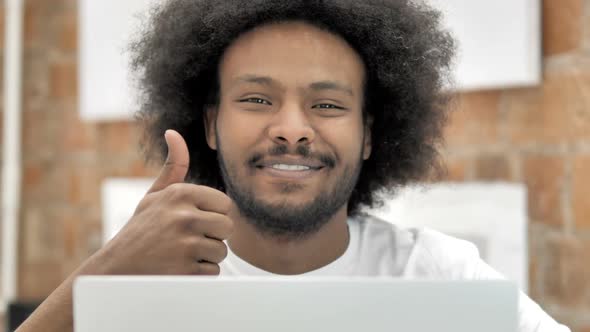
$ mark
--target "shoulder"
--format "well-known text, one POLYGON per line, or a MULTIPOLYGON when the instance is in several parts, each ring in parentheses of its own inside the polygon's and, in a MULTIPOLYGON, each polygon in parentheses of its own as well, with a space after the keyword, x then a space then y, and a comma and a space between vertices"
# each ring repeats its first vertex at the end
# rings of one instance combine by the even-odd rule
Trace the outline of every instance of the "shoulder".
POLYGON ((481 264, 481 259, 477 247, 471 242, 447 235, 438 231, 428 228, 423 228, 417 231, 417 239, 413 256, 409 261, 408 268, 408 273, 415 273, 419 276, 452 280, 463 279, 474 279, 478 278, 478 270, 481 264))
POLYGON ((398 249, 401 247, 413 247, 416 242, 416 233, 414 229, 402 227, 368 214, 361 214, 356 216, 355 216, 349 224, 352 231, 359 233, 360 237, 368 241, 370 245, 374 246, 389 247, 394 250, 398 249))
MULTIPOLYGON (((359 230, 363 237, 370 238, 371 246, 382 246, 385 242, 390 246, 389 250, 406 252, 404 276, 415 278, 428 278, 450 280, 479 278, 482 262, 477 247, 472 243, 440 232, 430 228, 416 228, 399 226, 370 215, 363 214, 357 217, 359 230)), ((394 255, 399 258, 399 255, 394 255)))
MULTIPOLYGON (((373 256, 378 252, 388 251, 392 254, 387 256, 402 263, 403 269, 402 277, 412 279, 455 280, 490 279, 503 279, 503 276, 488 265, 481 259, 477 247, 472 243, 440 232, 429 228, 420 228, 402 227, 369 215, 362 215, 356 218, 359 222, 353 223, 352 227, 360 233, 362 237, 374 250, 369 251, 373 256)), ((521 291, 519 301, 519 307, 520 331, 557 331, 570 332, 568 328, 557 323, 534 302, 521 291)))

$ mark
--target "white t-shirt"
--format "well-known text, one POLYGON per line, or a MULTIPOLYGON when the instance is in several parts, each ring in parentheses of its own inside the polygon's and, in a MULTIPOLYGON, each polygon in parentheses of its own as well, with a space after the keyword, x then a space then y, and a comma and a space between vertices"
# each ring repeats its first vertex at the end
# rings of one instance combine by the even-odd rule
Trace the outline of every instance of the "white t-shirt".
MULTIPOLYGON (((430 229, 401 228, 392 224, 368 215, 364 215, 354 218, 350 218, 348 222, 350 238, 348 248, 341 257, 329 264, 316 270, 301 274, 301 276, 389 276, 412 279, 459 280, 486 279, 499 279, 504 278, 480 258, 477 248, 472 243, 451 237, 430 229)), ((521 293, 519 301, 519 332, 569 332, 568 328, 556 322, 525 294, 521 293)), ((241 259, 230 250, 226 259, 220 264, 222 276, 281 276, 256 267, 241 259)))

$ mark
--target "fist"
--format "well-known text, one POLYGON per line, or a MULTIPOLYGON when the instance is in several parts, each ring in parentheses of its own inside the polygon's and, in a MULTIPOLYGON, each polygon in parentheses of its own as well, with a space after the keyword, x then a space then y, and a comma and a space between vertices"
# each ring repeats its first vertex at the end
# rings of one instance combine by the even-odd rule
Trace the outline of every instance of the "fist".
POLYGON ((233 229, 233 221, 227 216, 233 204, 230 198, 222 192, 208 187, 184 183, 190 162, 188 149, 184 140, 180 134, 169 129, 165 134, 168 151, 167 159, 158 177, 137 207, 133 216, 123 228, 107 245, 97 252, 94 266, 100 266, 101 274, 124 274, 128 275, 147 274, 181 274, 218 275, 220 271, 219 264, 227 255, 228 249, 223 240, 228 239, 233 229))

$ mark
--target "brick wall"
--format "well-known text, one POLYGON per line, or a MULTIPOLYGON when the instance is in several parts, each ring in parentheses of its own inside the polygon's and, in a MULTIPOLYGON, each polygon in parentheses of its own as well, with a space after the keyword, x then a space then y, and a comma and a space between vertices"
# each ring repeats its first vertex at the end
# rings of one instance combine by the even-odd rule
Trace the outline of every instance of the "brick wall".
MULTIPOLYGON (((531 295, 553 315, 579 332, 590 331, 590 186, 590 0, 545 0, 543 23, 543 84, 538 87, 465 93, 460 96, 446 134, 447 145, 443 153, 449 168, 448 179, 458 181, 489 180, 525 182, 529 190, 528 206, 530 221, 529 228, 531 295)), ((76 0, 27 0, 24 63, 24 169, 19 268, 20 275, 19 294, 22 299, 43 298, 76 266, 98 248, 101 239, 99 185, 104 177, 154 175, 154 170, 146 169, 137 150, 138 129, 129 123, 82 123, 77 113, 76 0)))
POLYGON ((20 232, 19 282, 18 293, 22 299, 32 300, 44 297, 81 262, 100 247, 101 238, 100 183, 106 177, 119 176, 131 177, 154 175, 153 171, 145 168, 137 147, 139 131, 133 124, 125 122, 91 123, 81 122, 77 108, 77 0, 26 0, 24 49, 23 177, 23 187, 20 232))
POLYGON ((569 325, 576 331, 590 331, 590 24, 590 0, 544 0, 543 5, 543 85, 536 87, 467 93, 460 96, 457 111, 452 115, 451 124, 446 133, 447 145, 444 153, 449 165, 449 178, 458 181, 485 180, 516 181, 526 183, 529 193, 528 199, 530 263, 530 295, 559 320, 569 325))

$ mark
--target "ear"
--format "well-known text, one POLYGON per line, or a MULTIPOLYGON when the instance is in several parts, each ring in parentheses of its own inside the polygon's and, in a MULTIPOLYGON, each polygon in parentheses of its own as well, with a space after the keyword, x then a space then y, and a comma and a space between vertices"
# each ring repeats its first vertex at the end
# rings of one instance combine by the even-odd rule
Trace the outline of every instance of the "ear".
POLYGON ((372 129, 373 119, 371 115, 367 115, 367 117, 364 130, 363 147, 363 160, 366 160, 370 158, 372 147, 372 129))
POLYGON ((217 112, 218 111, 216 106, 206 106, 203 114, 203 118, 205 133, 206 138, 208 146, 213 150, 217 150, 216 130, 216 126, 217 112))

